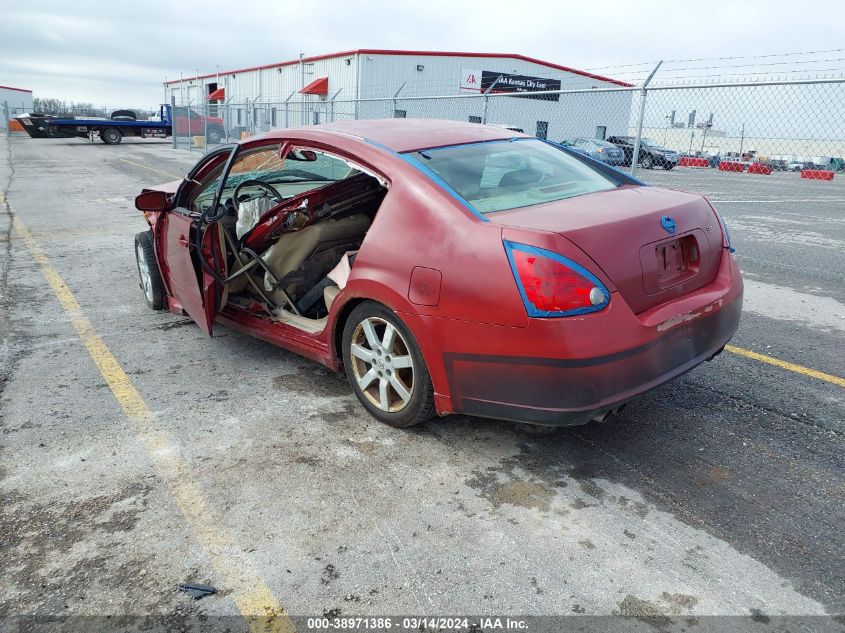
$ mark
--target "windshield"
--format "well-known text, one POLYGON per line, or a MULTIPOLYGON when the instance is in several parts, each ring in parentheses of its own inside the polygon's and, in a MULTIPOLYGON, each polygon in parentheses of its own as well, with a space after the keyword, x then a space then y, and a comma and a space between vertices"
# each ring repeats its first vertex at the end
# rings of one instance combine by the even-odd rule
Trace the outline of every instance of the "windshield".
POLYGON ((616 183, 564 151, 538 139, 515 139, 508 141, 494 141, 426 150, 411 153, 414 159, 437 174, 465 200, 480 213, 488 213, 546 203, 614 188, 616 183))
POLYGON ((659 144, 655 143, 653 140, 646 138, 642 138, 641 141, 641 145, 648 147, 660 147, 659 144))
MULTIPOLYGON (((227 176, 221 197, 223 201, 232 196, 236 188, 242 183, 249 181, 258 181, 271 185, 284 199, 355 175, 358 171, 342 160, 321 152, 311 151, 307 157, 302 152, 292 151, 285 159, 279 158, 280 144, 271 144, 243 151, 239 154, 227 176)), ((190 208, 195 211, 202 212, 213 204, 223 166, 222 162, 204 181, 190 208)), ((239 193, 239 198, 247 199, 267 196, 267 189, 253 183, 243 187, 239 193)))

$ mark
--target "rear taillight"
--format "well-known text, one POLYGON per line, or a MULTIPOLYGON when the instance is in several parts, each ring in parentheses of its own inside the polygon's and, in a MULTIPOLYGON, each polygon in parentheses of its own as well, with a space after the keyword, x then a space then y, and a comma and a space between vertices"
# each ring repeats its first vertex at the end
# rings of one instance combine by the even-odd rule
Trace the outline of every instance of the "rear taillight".
POLYGON ((528 314, 533 317, 563 317, 600 311, 609 304, 609 292, 599 279, 580 265, 559 254, 543 249, 504 240, 505 249, 517 284, 528 314))

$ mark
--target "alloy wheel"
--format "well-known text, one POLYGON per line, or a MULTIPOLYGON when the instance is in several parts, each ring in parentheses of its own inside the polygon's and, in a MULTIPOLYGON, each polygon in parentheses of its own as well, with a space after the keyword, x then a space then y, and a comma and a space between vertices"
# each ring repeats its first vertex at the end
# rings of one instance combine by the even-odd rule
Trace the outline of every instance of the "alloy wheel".
POLYGON ((376 317, 368 317, 359 323, 352 334, 350 352, 353 376, 365 397, 380 410, 393 413, 403 410, 411 399, 415 385, 415 372, 414 363, 407 343, 399 330, 386 320, 376 317))
POLYGON ((144 250, 139 243, 136 248, 137 259, 141 286, 148 300, 152 303, 154 302, 153 288, 151 275, 148 263, 147 263, 144 250))

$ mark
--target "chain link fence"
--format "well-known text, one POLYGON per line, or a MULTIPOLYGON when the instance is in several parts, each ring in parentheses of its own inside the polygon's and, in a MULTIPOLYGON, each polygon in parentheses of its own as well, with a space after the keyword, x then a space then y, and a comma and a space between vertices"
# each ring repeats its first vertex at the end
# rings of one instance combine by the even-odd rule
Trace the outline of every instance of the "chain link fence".
POLYGON ((297 94, 275 100, 234 100, 178 106, 173 109, 173 146, 204 151, 219 143, 242 140, 272 130, 357 119, 432 118, 484 123, 527 133, 559 143, 632 173, 649 183, 706 194, 725 218, 744 270, 770 276, 786 271, 812 281, 822 279, 842 285, 845 267, 845 79, 812 79, 727 84, 649 83, 633 87, 613 87, 543 92, 467 94, 361 99, 325 99, 297 94))
POLYGON ((29 112, 25 104, 7 101, 2 101, 0 104, 0 133, 8 136, 14 133, 19 133, 23 131, 14 119, 29 112))

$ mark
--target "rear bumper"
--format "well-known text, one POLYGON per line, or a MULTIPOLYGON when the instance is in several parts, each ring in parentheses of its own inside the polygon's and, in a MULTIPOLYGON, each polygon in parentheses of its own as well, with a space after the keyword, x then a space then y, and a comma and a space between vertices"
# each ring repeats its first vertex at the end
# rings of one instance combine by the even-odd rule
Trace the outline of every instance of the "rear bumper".
POLYGON ((742 283, 736 266, 725 253, 719 277, 713 283, 682 298, 673 313, 672 306, 664 306, 644 314, 634 315, 618 298, 614 313, 611 309, 580 319, 532 319, 528 328, 496 328, 476 350, 443 353, 444 369, 454 411, 461 413, 544 425, 565 426, 583 424, 690 370, 719 353, 737 330, 742 306, 742 283), (507 351, 516 349, 545 350, 547 354, 514 355, 507 351), (481 351, 479 347, 499 348, 498 353, 481 351), (577 343, 567 340, 569 334, 577 338, 577 343), (595 354, 582 354, 587 349, 595 349, 595 354))

